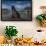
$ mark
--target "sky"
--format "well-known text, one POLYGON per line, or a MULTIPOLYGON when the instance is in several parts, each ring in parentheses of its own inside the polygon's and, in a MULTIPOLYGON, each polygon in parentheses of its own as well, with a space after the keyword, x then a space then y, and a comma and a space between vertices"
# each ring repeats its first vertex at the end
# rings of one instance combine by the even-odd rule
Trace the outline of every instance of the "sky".
MULTIPOLYGON (((14 0, 14 1, 20 1, 20 0, 14 0)), ((7 0, 7 1, 11 1, 11 0, 7 0)), ((6 1, 6 0, 3 0, 3 1, 6 1)), ((21 0, 22 2, 23 0, 21 0)), ((28 0, 25 1, 28 1, 28 0)), ((13 0, 12 0, 13 1, 13 0)))
POLYGON ((13 4, 18 10, 18 8, 21 9, 26 7, 30 7, 32 2, 28 0, 29 1, 22 1, 10 0, 2 0, 2 7, 5 8, 9 8, 10 9, 13 4))

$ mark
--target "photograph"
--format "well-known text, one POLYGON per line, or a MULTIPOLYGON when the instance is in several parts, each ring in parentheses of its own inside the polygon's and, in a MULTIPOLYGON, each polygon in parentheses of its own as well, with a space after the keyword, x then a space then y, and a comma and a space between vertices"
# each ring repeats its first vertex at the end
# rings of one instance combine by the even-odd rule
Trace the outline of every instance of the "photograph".
POLYGON ((32 21, 32 0, 23 0, 25 1, 19 0, 1 0, 1 20, 4 21, 32 21))

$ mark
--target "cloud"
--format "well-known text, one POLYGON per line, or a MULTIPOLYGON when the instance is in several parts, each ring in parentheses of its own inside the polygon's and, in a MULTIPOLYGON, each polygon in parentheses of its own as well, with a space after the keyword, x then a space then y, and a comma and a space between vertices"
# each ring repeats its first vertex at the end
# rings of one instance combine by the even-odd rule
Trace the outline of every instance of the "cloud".
POLYGON ((15 5, 15 7, 19 8, 22 9, 20 8, 30 7, 32 5, 29 3, 22 5, 21 4, 15 5))
POLYGON ((2 7, 3 8, 11 9, 11 7, 7 5, 3 4, 2 7))
POLYGON ((17 1, 13 3, 14 2, 11 2, 3 3, 2 7, 5 8, 11 8, 11 6, 15 6, 15 8, 24 9, 26 7, 30 7, 31 5, 32 4, 28 1, 29 2, 17 1))

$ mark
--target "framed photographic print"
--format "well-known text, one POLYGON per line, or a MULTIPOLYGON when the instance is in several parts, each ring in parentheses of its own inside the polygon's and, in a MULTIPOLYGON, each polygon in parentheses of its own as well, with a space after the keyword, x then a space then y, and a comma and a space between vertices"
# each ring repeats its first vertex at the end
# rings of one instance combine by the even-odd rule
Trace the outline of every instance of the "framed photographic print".
POLYGON ((32 21, 32 0, 1 0, 1 20, 4 21, 32 21))

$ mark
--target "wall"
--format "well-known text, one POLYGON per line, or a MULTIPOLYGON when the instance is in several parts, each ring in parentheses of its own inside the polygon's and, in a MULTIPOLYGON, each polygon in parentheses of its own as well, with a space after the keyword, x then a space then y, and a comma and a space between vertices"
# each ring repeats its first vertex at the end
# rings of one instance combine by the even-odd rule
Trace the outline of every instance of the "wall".
MULTIPOLYGON (((41 14, 42 13, 40 9, 40 6, 46 5, 46 0, 32 0, 33 5, 32 3, 33 7, 32 11, 33 9, 32 13, 33 11, 32 15, 33 13, 32 17, 32 21, 0 21, 0 35, 4 34, 6 24, 7 25, 13 25, 17 27, 19 34, 18 32, 18 36, 21 36, 23 34, 25 36, 31 36, 32 34, 36 34, 36 30, 39 29, 41 29, 46 30, 46 28, 40 27, 36 21, 35 19, 36 15, 41 14)), ((41 33, 40 32, 40 34, 41 34, 41 33)), ((40 37, 41 37, 41 36, 40 35, 40 37)))

